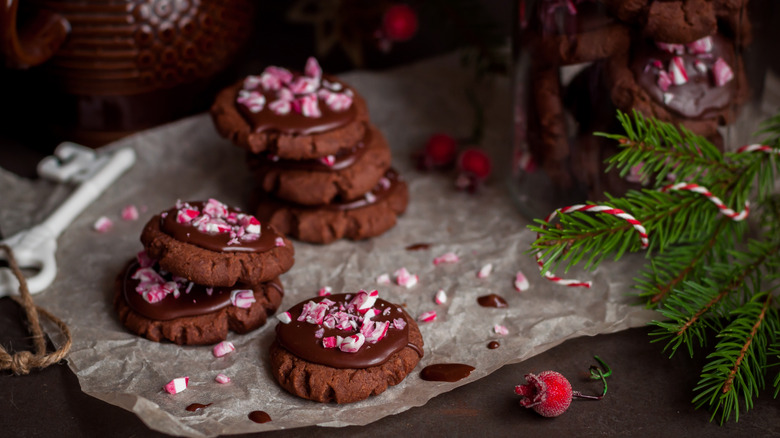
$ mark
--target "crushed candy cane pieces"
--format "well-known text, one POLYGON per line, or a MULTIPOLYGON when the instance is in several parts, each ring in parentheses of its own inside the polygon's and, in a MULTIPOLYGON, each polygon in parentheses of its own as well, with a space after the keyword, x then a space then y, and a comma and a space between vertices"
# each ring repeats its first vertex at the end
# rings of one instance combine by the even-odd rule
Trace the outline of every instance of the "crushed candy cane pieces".
POLYGON ((219 373, 215 378, 215 380, 217 383, 224 384, 230 383, 231 379, 229 377, 222 373, 219 373))
POLYGON ((531 287, 527 278, 522 272, 518 271, 515 277, 514 283, 514 287, 518 292, 522 292, 527 290, 531 287))
POLYGON ((437 291, 435 295, 434 300, 436 304, 441 305, 445 304, 447 301, 447 297, 446 292, 442 289, 441 289, 437 291))
POLYGON ((215 357, 222 357, 234 351, 235 351, 235 347, 233 343, 228 341, 222 341, 214 346, 212 352, 215 357))
POLYGON ((458 255, 452 252, 448 252, 438 257, 434 258, 433 262, 435 266, 436 265, 447 263, 456 263, 460 260, 458 255))
POLYGON ((417 275, 410 274, 407 269, 402 267, 394 273, 397 285, 405 287, 408 289, 413 287, 417 284, 419 279, 417 275))
POLYGON ((436 320, 437 316, 437 312, 435 311, 427 311, 419 315, 418 320, 422 322, 432 322, 436 320))
POLYGON ((179 393, 183 391, 187 388, 189 380, 188 376, 176 378, 172 380, 164 386, 164 390, 170 394, 175 394, 179 393))
POLYGON ((128 205, 123 208, 121 215, 122 219, 128 221, 136 221, 139 217, 139 211, 135 205, 128 205))
POLYGON ((285 324, 289 324, 292 320, 292 318, 290 312, 284 312, 276 315, 277 319, 281 322, 285 324))
POLYGON ((256 301, 254 295, 253 290, 249 289, 237 289, 231 291, 231 297, 230 299, 233 306, 246 309, 251 307, 256 301))
POLYGON ((509 332, 506 326, 496 324, 498 325, 494 325, 493 329, 494 333, 498 334, 499 335, 508 335, 509 332))
POLYGON ((493 265, 489 263, 481 267, 480 269, 477 273, 477 278, 482 279, 487 278, 492 273, 493 265))
POLYGON ((113 227, 113 222, 108 217, 100 216, 93 225, 93 229, 98 232, 103 233, 110 231, 113 227))

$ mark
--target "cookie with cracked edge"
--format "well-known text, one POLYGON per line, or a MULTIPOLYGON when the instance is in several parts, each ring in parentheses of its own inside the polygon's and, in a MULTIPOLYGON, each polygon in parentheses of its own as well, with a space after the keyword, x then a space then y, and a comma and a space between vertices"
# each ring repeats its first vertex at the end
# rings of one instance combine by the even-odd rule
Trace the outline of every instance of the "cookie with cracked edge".
POLYGON ((348 201, 359 198, 372 189, 389 168, 391 163, 391 153, 383 134, 372 125, 367 131, 366 136, 361 142, 330 157, 330 163, 322 159, 296 160, 286 160, 267 154, 249 154, 248 159, 249 166, 262 189, 280 199, 303 205, 318 205, 330 203, 336 198, 348 201))
MULTIPOLYGON (((259 237, 253 240, 238 240, 233 243, 230 232, 203 232, 191 223, 180 223, 181 210, 192 206, 203 209, 206 203, 197 202, 172 208, 151 218, 142 231, 141 240, 148 255, 159 262, 162 268, 176 275, 201 285, 230 287, 239 282, 246 284, 259 284, 277 277, 290 269, 294 263, 294 250, 292 242, 267 223, 255 224, 260 230, 259 237)), ((236 209, 224 206, 228 209, 228 214, 241 214, 244 218, 251 217, 236 209)))
POLYGON ((311 243, 326 244, 342 238, 360 240, 380 235, 393 227, 396 223, 397 219, 406 209, 409 195, 406 183, 398 177, 394 170, 390 169, 371 192, 356 200, 344 202, 334 202, 318 206, 305 206, 280 200, 259 190, 255 192, 254 204, 257 217, 262 221, 267 222, 284 234, 302 241, 311 243), (382 180, 389 180, 390 184, 385 188, 382 184, 382 180))
MULTIPOLYGON (((312 345, 307 344, 308 339, 302 339, 300 344, 294 338, 291 346, 290 336, 282 338, 279 330, 297 324, 299 329, 313 325, 297 319, 301 312, 302 302, 290 309, 291 323, 285 324, 280 322, 277 326, 277 336, 270 348, 270 366, 272 375, 282 387, 293 395, 306 399, 324 403, 334 402, 339 404, 356 402, 382 393, 390 386, 397 385, 416 367, 424 353, 422 335, 417 324, 400 306, 377 299, 377 305, 390 306, 397 315, 389 315, 385 319, 390 320, 394 317, 401 317, 406 321, 406 339, 389 340, 384 338, 371 345, 372 349, 366 349, 367 342, 356 352, 351 353, 340 351, 338 347, 325 349, 320 340, 314 338, 315 326, 309 328, 303 336, 311 339, 312 345), (383 361, 368 356, 383 349, 384 341, 396 343, 391 348, 380 353, 390 355, 383 361), (321 361, 320 353, 325 353, 330 356, 321 361), (294 352, 305 352, 308 358, 304 358, 294 352), (354 361, 360 365, 350 366, 354 361)), ((319 302, 324 298, 329 298, 337 302, 347 302, 345 293, 312 299, 319 302)), ((388 329, 388 337, 395 328, 388 329)), ((381 314, 374 320, 383 320, 381 314)), ((327 330, 324 337, 332 336, 327 330)))
POLYGON ((159 302, 149 304, 135 289, 139 282, 131 277, 139 265, 131 261, 127 266, 116 278, 113 303, 121 323, 130 331, 149 340, 157 342, 169 341, 181 345, 205 345, 214 344, 226 339, 229 330, 242 335, 264 325, 268 319, 280 306, 284 293, 282 285, 277 278, 259 285, 240 287, 253 291, 255 301, 249 308, 240 308, 232 305, 230 299, 231 289, 213 288, 211 294, 206 293, 206 286, 196 285, 188 292, 182 292, 179 298, 169 295, 159 302))

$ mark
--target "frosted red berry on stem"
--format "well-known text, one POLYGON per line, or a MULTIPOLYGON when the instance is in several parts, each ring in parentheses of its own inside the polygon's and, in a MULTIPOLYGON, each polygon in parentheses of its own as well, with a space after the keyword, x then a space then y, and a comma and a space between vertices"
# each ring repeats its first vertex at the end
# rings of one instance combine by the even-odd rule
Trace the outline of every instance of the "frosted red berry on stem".
POLYGON ((527 382, 525 385, 517 385, 515 388, 515 393, 523 397, 520 402, 522 406, 533 409, 536 412, 545 417, 555 417, 560 415, 567 410, 572 400, 572 388, 570 383, 564 376, 557 372, 553 371, 544 371, 536 375, 530 373, 524 376, 527 382))
POLYGON ((416 34, 418 26, 418 21, 416 12, 410 6, 403 4, 396 4, 388 8, 383 17, 382 24, 382 30, 385 37, 392 41, 406 41, 410 39, 416 34))

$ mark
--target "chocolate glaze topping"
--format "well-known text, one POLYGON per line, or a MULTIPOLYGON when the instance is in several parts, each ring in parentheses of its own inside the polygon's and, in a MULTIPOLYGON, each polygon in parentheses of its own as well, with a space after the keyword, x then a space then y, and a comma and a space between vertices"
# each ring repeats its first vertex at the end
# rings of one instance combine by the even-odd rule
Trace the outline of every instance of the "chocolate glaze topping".
POLYGON ((441 364, 434 364, 427 366, 420 372, 420 376, 423 380, 430 381, 436 381, 455 382, 467 377, 468 377, 475 368, 472 366, 464 364, 450 363, 443 363, 441 364))
MULTIPOLYGON (((229 233, 208 234, 201 232, 195 227, 187 223, 181 224, 176 221, 177 211, 175 207, 158 216, 160 221, 160 229, 167 234, 180 241, 194 245, 211 251, 222 252, 240 251, 245 252, 262 252, 275 248, 275 239, 281 236, 266 224, 261 224, 261 230, 260 237, 255 240, 242 240, 236 244, 227 244, 231 239, 229 233)), ((189 204, 202 209, 204 202, 190 202, 189 204)), ((239 209, 228 207, 229 212, 242 213, 239 209)))
MULTIPOLYGON (((259 85, 249 91, 256 91, 264 95, 266 102, 262 110, 256 113, 250 112, 246 106, 238 103, 236 105, 239 111, 250 124, 255 132, 276 131, 287 134, 302 135, 309 135, 324 132, 344 126, 352 122, 358 114, 354 103, 344 111, 334 111, 318 96, 318 105, 321 112, 321 117, 307 117, 294 111, 281 115, 276 114, 270 109, 268 104, 278 99, 276 90, 266 91, 259 85)), ((350 87, 332 77, 326 75, 322 77, 329 82, 342 85, 339 92, 343 92, 350 87)), ((303 74, 293 72, 293 81, 303 74)))
POLYGON ((717 34, 712 36, 712 52, 700 55, 688 53, 676 54, 658 48, 652 43, 645 44, 642 48, 637 49, 631 63, 631 68, 638 83, 652 98, 680 116, 688 118, 712 118, 733 101, 737 93, 737 79, 733 79, 722 86, 715 86, 712 74, 712 66, 720 56, 736 74, 738 66, 735 61, 734 46, 727 38, 717 34), (682 57, 689 81, 680 85, 671 85, 665 92, 658 86, 658 68, 647 67, 654 60, 660 60, 667 71, 671 59, 676 56, 682 57), (695 65, 696 60, 708 68, 704 72, 699 71, 695 65), (664 93, 671 94, 671 100, 664 104, 664 93))
POLYGON ((364 137, 359 143, 351 147, 343 149, 334 155, 335 161, 333 165, 329 166, 319 159, 310 159, 294 160, 274 158, 267 153, 253 154, 250 153, 248 161, 250 168, 272 165, 276 168, 284 170, 299 170, 308 171, 331 172, 339 171, 347 168, 354 164, 365 152, 365 146, 371 142, 372 138, 371 129, 366 129, 364 137))
MULTIPOLYGON (((253 289, 256 294, 263 292, 262 287, 272 287, 283 292, 281 284, 278 279, 253 287, 238 284, 230 288, 214 287, 210 296, 207 292, 208 287, 194 284, 189 293, 182 291, 178 299, 170 294, 157 303, 149 303, 135 290, 140 281, 131 278, 140 265, 134 259, 126 268, 123 279, 123 295, 128 305, 135 311, 142 315, 155 320, 169 320, 181 317, 196 316, 210 313, 232 304, 230 303, 231 291, 237 289, 253 289)), ((167 281, 172 281, 172 274, 167 273, 162 277, 167 281)))
MULTIPOLYGON (((352 331, 324 328, 324 333, 321 339, 317 338, 314 333, 323 326, 297 320, 301 314, 304 304, 310 301, 317 303, 327 298, 334 302, 348 304, 347 294, 335 294, 325 297, 318 297, 303 301, 292 307, 289 311, 292 321, 286 324, 280 322, 276 327, 277 340, 279 344, 294 355, 307 361, 335 368, 365 368, 380 365, 388 360, 391 356, 409 345, 408 336, 408 323, 403 329, 389 328, 384 338, 374 344, 366 343, 355 353, 344 352, 337 348, 326 348, 322 345, 322 338, 332 336, 339 336, 346 337, 356 333, 352 331)), ((390 313, 386 315, 379 314, 371 320, 381 322, 402 318, 408 322, 408 316, 399 306, 378 298, 373 307, 381 311, 390 307, 390 313)), ((356 294, 349 294, 351 299, 356 294)), ((415 348, 419 355, 419 348, 415 348)))
POLYGON ((252 421, 256 423, 260 423, 260 424, 272 421, 272 420, 269 414, 263 411, 253 411, 248 414, 248 418, 252 421))

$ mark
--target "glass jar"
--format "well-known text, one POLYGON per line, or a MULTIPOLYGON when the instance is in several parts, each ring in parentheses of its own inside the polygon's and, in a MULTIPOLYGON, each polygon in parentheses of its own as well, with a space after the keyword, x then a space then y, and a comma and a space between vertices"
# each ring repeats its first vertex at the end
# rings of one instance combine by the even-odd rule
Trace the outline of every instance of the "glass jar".
POLYGON ((593 135, 597 132, 624 133, 616 117, 618 111, 639 113, 684 127, 704 137, 723 150, 732 150, 754 141, 758 124, 780 109, 780 52, 775 43, 780 40, 780 2, 769 0, 666 0, 518 0, 513 45, 514 139, 510 185, 523 213, 530 218, 543 218, 556 208, 589 200, 602 201, 607 193, 619 196, 629 189, 642 187, 641 165, 622 178, 615 170, 607 172, 605 160, 617 151, 616 141, 593 135))

